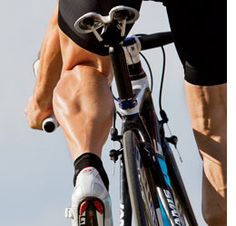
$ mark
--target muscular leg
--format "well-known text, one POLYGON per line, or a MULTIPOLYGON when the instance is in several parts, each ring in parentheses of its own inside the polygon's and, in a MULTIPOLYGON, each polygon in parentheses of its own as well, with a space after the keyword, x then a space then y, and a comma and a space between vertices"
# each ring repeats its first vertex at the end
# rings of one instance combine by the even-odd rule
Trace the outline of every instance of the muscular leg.
POLYGON ((188 103, 192 119, 192 123, 195 136, 203 162, 203 191, 202 196, 203 216, 209 226, 226 226, 226 191, 227 187, 226 182, 226 156, 227 158, 226 149, 226 120, 227 122, 226 113, 226 85, 208 86, 196 86, 186 82, 186 91, 188 103))
POLYGON ((53 104, 56 117, 64 131, 73 160, 74 160, 80 155, 86 152, 91 152, 99 156, 101 155, 102 147, 106 140, 111 126, 113 107, 114 109, 113 101, 109 86, 110 63, 107 57, 102 57, 91 53, 81 48, 61 32, 60 33, 61 48, 63 59, 63 66, 61 78, 54 92, 53 104))

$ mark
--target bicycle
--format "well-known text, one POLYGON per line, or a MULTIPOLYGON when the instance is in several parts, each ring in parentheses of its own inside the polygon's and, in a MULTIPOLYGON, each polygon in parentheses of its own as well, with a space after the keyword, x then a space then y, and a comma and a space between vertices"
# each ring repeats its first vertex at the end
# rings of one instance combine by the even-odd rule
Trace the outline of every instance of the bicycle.
MULTIPOLYGON (((132 24, 138 19, 139 13, 135 9, 124 6, 117 6, 112 9, 107 17, 93 12, 85 14, 76 21, 75 26, 78 32, 89 33, 93 33, 99 41, 109 48, 118 94, 118 98, 113 98, 119 102, 119 110, 114 112, 113 123, 111 130, 111 140, 120 143, 120 148, 111 150, 110 155, 111 160, 115 162, 120 159, 121 183, 120 212, 120 226, 131 226, 133 219, 135 226, 168 226, 189 225, 193 226, 198 225, 172 152, 169 143, 177 145, 177 136, 165 137, 164 124, 168 122, 167 116, 160 103, 160 115, 162 119, 159 120, 155 111, 152 99, 152 92, 148 81, 147 76, 142 67, 139 55, 140 50, 161 47, 174 41, 170 32, 158 33, 150 35, 136 35, 125 39, 125 30, 127 24, 132 24), (122 128, 119 134, 116 125, 116 119, 117 113, 122 120, 122 128), (109 36, 109 41, 105 38, 109 36)), ((51 132, 56 126, 51 118, 44 122, 44 130, 51 132)), ((161 89, 162 91, 163 79, 162 75, 161 89)), ((162 48, 164 55, 164 48, 162 48)))

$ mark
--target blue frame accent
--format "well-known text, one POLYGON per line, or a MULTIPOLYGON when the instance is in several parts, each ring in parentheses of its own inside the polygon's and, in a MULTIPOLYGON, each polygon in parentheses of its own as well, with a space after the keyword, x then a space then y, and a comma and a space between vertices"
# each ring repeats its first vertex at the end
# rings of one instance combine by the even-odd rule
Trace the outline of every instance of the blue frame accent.
POLYGON ((169 177, 168 172, 167 166, 165 160, 159 157, 157 157, 159 163, 164 177, 165 181, 168 185, 170 188, 171 186, 171 181, 169 177))
POLYGON ((160 206, 161 216, 162 214, 163 225, 166 226, 171 226, 169 222, 168 218, 166 214, 162 204, 158 196, 158 201, 160 206))
POLYGON ((127 100, 119 100, 119 107, 123 110, 131 109, 135 107, 137 103, 137 101, 133 99, 129 99, 127 100))

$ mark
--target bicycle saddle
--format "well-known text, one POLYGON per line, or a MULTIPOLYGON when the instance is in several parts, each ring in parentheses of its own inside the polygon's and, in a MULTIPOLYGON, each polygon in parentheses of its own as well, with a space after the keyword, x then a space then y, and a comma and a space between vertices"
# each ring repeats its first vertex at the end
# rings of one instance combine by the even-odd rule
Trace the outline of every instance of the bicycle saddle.
POLYGON ((121 38, 125 36, 126 26, 128 24, 132 24, 137 20, 139 16, 139 12, 135 9, 130 7, 124 6, 117 6, 112 8, 107 16, 103 16, 100 14, 93 12, 91 12, 87 13, 79 18, 74 24, 74 27, 78 33, 93 33, 99 42, 101 42, 104 40, 103 36, 111 25, 119 30, 121 38))

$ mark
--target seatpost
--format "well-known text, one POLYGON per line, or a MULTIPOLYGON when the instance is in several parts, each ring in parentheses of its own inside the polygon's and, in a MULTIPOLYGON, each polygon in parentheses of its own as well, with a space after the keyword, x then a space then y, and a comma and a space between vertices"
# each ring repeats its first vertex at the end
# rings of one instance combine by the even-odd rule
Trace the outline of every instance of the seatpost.
POLYGON ((128 67, 126 61, 125 54, 122 46, 118 44, 113 46, 109 48, 109 50, 112 62, 114 73, 115 81, 116 79, 117 89, 118 93, 121 100, 127 100, 133 98, 133 93, 131 84, 129 76, 129 72, 128 67))

